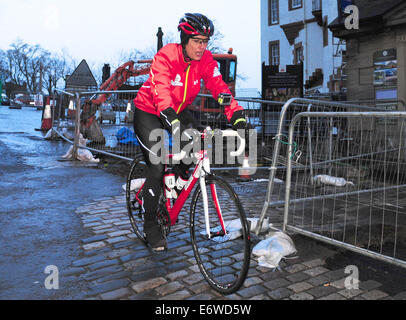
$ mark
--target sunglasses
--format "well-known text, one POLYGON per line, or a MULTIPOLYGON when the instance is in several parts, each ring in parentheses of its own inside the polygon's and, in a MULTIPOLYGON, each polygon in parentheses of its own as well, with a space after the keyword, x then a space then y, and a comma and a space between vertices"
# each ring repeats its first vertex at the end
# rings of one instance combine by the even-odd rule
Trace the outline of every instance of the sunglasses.
POLYGON ((193 43, 201 45, 202 44, 207 45, 209 41, 209 39, 192 38, 191 38, 191 41, 193 41, 193 43))

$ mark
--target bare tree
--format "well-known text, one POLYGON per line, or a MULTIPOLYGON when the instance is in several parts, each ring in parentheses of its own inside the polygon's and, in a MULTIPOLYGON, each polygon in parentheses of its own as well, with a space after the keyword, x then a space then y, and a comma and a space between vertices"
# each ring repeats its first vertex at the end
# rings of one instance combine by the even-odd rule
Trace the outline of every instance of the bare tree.
POLYGON ((74 58, 68 51, 68 49, 64 48, 60 50, 62 51, 61 52, 60 56, 62 57, 66 64, 66 68, 65 73, 63 76, 63 78, 66 82, 67 79, 76 68, 79 64, 80 62, 79 60, 74 58))
POLYGON ((0 51, 0 78, 7 79, 13 83, 21 87, 25 87, 29 92, 41 92, 44 87, 50 95, 55 87, 56 88, 59 80, 66 80, 67 75, 71 74, 77 63, 69 54, 65 48, 59 53, 51 53, 38 45, 31 45, 24 42, 20 39, 18 39, 12 43, 7 51, 0 51))
POLYGON ((7 53, 2 50, 0 50, 0 81, 4 81, 9 78, 8 66, 7 61, 7 53))
POLYGON ((95 62, 91 63, 90 61, 89 66, 89 67, 95 79, 98 86, 100 86, 102 83, 102 69, 104 64, 101 62, 95 62))
POLYGON ((165 33, 163 37, 163 41, 164 45, 171 43, 175 43, 180 42, 179 36, 174 34, 171 32, 167 33, 165 33))
POLYGON ((6 54, 7 58, 7 63, 8 73, 11 80, 16 84, 22 86, 24 85, 24 81, 22 73, 20 71, 19 67, 22 63, 20 62, 21 58, 18 48, 15 48, 7 50, 6 54))
POLYGON ((207 49, 211 51, 213 53, 222 53, 226 52, 226 51, 222 45, 222 42, 224 38, 224 36, 220 31, 216 30, 210 40, 207 49))
POLYGON ((66 75, 72 73, 73 67, 69 62, 66 56, 62 54, 53 54, 48 57, 48 59, 44 61, 43 66, 43 71, 42 73, 44 85, 50 95, 52 93, 53 89, 57 88, 58 81, 62 79, 65 80, 66 75))
POLYGON ((9 73, 10 77, 16 84, 26 86, 27 90, 33 92, 40 91, 40 79, 41 69, 44 63, 49 57, 50 53, 42 48, 38 45, 30 45, 24 42, 20 39, 18 39, 9 46, 12 48, 7 51, 8 65, 9 73))

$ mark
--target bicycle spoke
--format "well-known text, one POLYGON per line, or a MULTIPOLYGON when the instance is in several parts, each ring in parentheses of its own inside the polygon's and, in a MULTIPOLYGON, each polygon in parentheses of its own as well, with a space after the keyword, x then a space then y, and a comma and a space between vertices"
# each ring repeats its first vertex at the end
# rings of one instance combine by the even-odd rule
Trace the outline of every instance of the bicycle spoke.
POLYGON ((196 191, 192 201, 191 220, 191 238, 194 251, 197 262, 204 276, 210 285, 218 291, 227 294, 234 292, 241 286, 245 279, 249 265, 250 247, 248 231, 246 227, 245 215, 237 197, 228 184, 217 177, 211 177, 207 183, 206 193, 213 195, 210 197, 208 212, 210 225, 206 227, 206 218, 204 212, 203 192, 200 188, 196 191), (209 238, 206 231, 207 227, 209 228, 211 237, 209 238))
POLYGON ((145 181, 146 166, 145 163, 136 159, 131 165, 127 179, 126 188, 126 195, 127 209, 130 221, 134 232, 141 241, 146 241, 143 230, 144 221, 142 205, 139 200, 142 196, 141 197, 140 191, 145 181))

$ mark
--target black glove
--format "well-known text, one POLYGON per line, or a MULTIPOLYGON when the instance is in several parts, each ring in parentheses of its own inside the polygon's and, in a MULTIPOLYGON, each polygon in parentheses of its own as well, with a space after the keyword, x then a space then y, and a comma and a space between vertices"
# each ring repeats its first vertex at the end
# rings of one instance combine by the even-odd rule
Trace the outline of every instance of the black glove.
POLYGON ((174 125, 179 122, 180 123, 178 116, 173 108, 170 107, 160 112, 160 118, 165 128, 165 129, 171 132, 173 128, 172 129, 173 125, 174 125))
POLYGON ((241 129, 245 130, 244 131, 244 136, 242 136, 240 137, 245 139, 245 136, 245 132, 247 128, 247 122, 245 116, 245 114, 243 110, 239 110, 234 112, 230 121, 232 126, 232 129, 237 131, 241 136, 241 129))
POLYGON ((181 134, 180 145, 181 150, 188 144, 192 142, 195 138, 194 134, 184 125, 182 123, 179 119, 177 114, 173 108, 169 107, 160 113, 160 118, 165 128, 168 132, 172 134, 172 137, 174 137, 178 134, 181 134))

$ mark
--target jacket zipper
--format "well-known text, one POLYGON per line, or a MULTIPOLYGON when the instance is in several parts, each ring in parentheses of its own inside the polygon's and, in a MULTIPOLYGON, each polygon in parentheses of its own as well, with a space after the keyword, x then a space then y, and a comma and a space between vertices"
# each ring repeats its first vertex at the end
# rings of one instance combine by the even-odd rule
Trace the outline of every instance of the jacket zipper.
POLYGON ((189 62, 186 73, 185 87, 183 100, 179 107, 177 111, 177 113, 178 115, 182 107, 186 100, 187 92, 188 81, 189 73, 191 65, 189 62))

